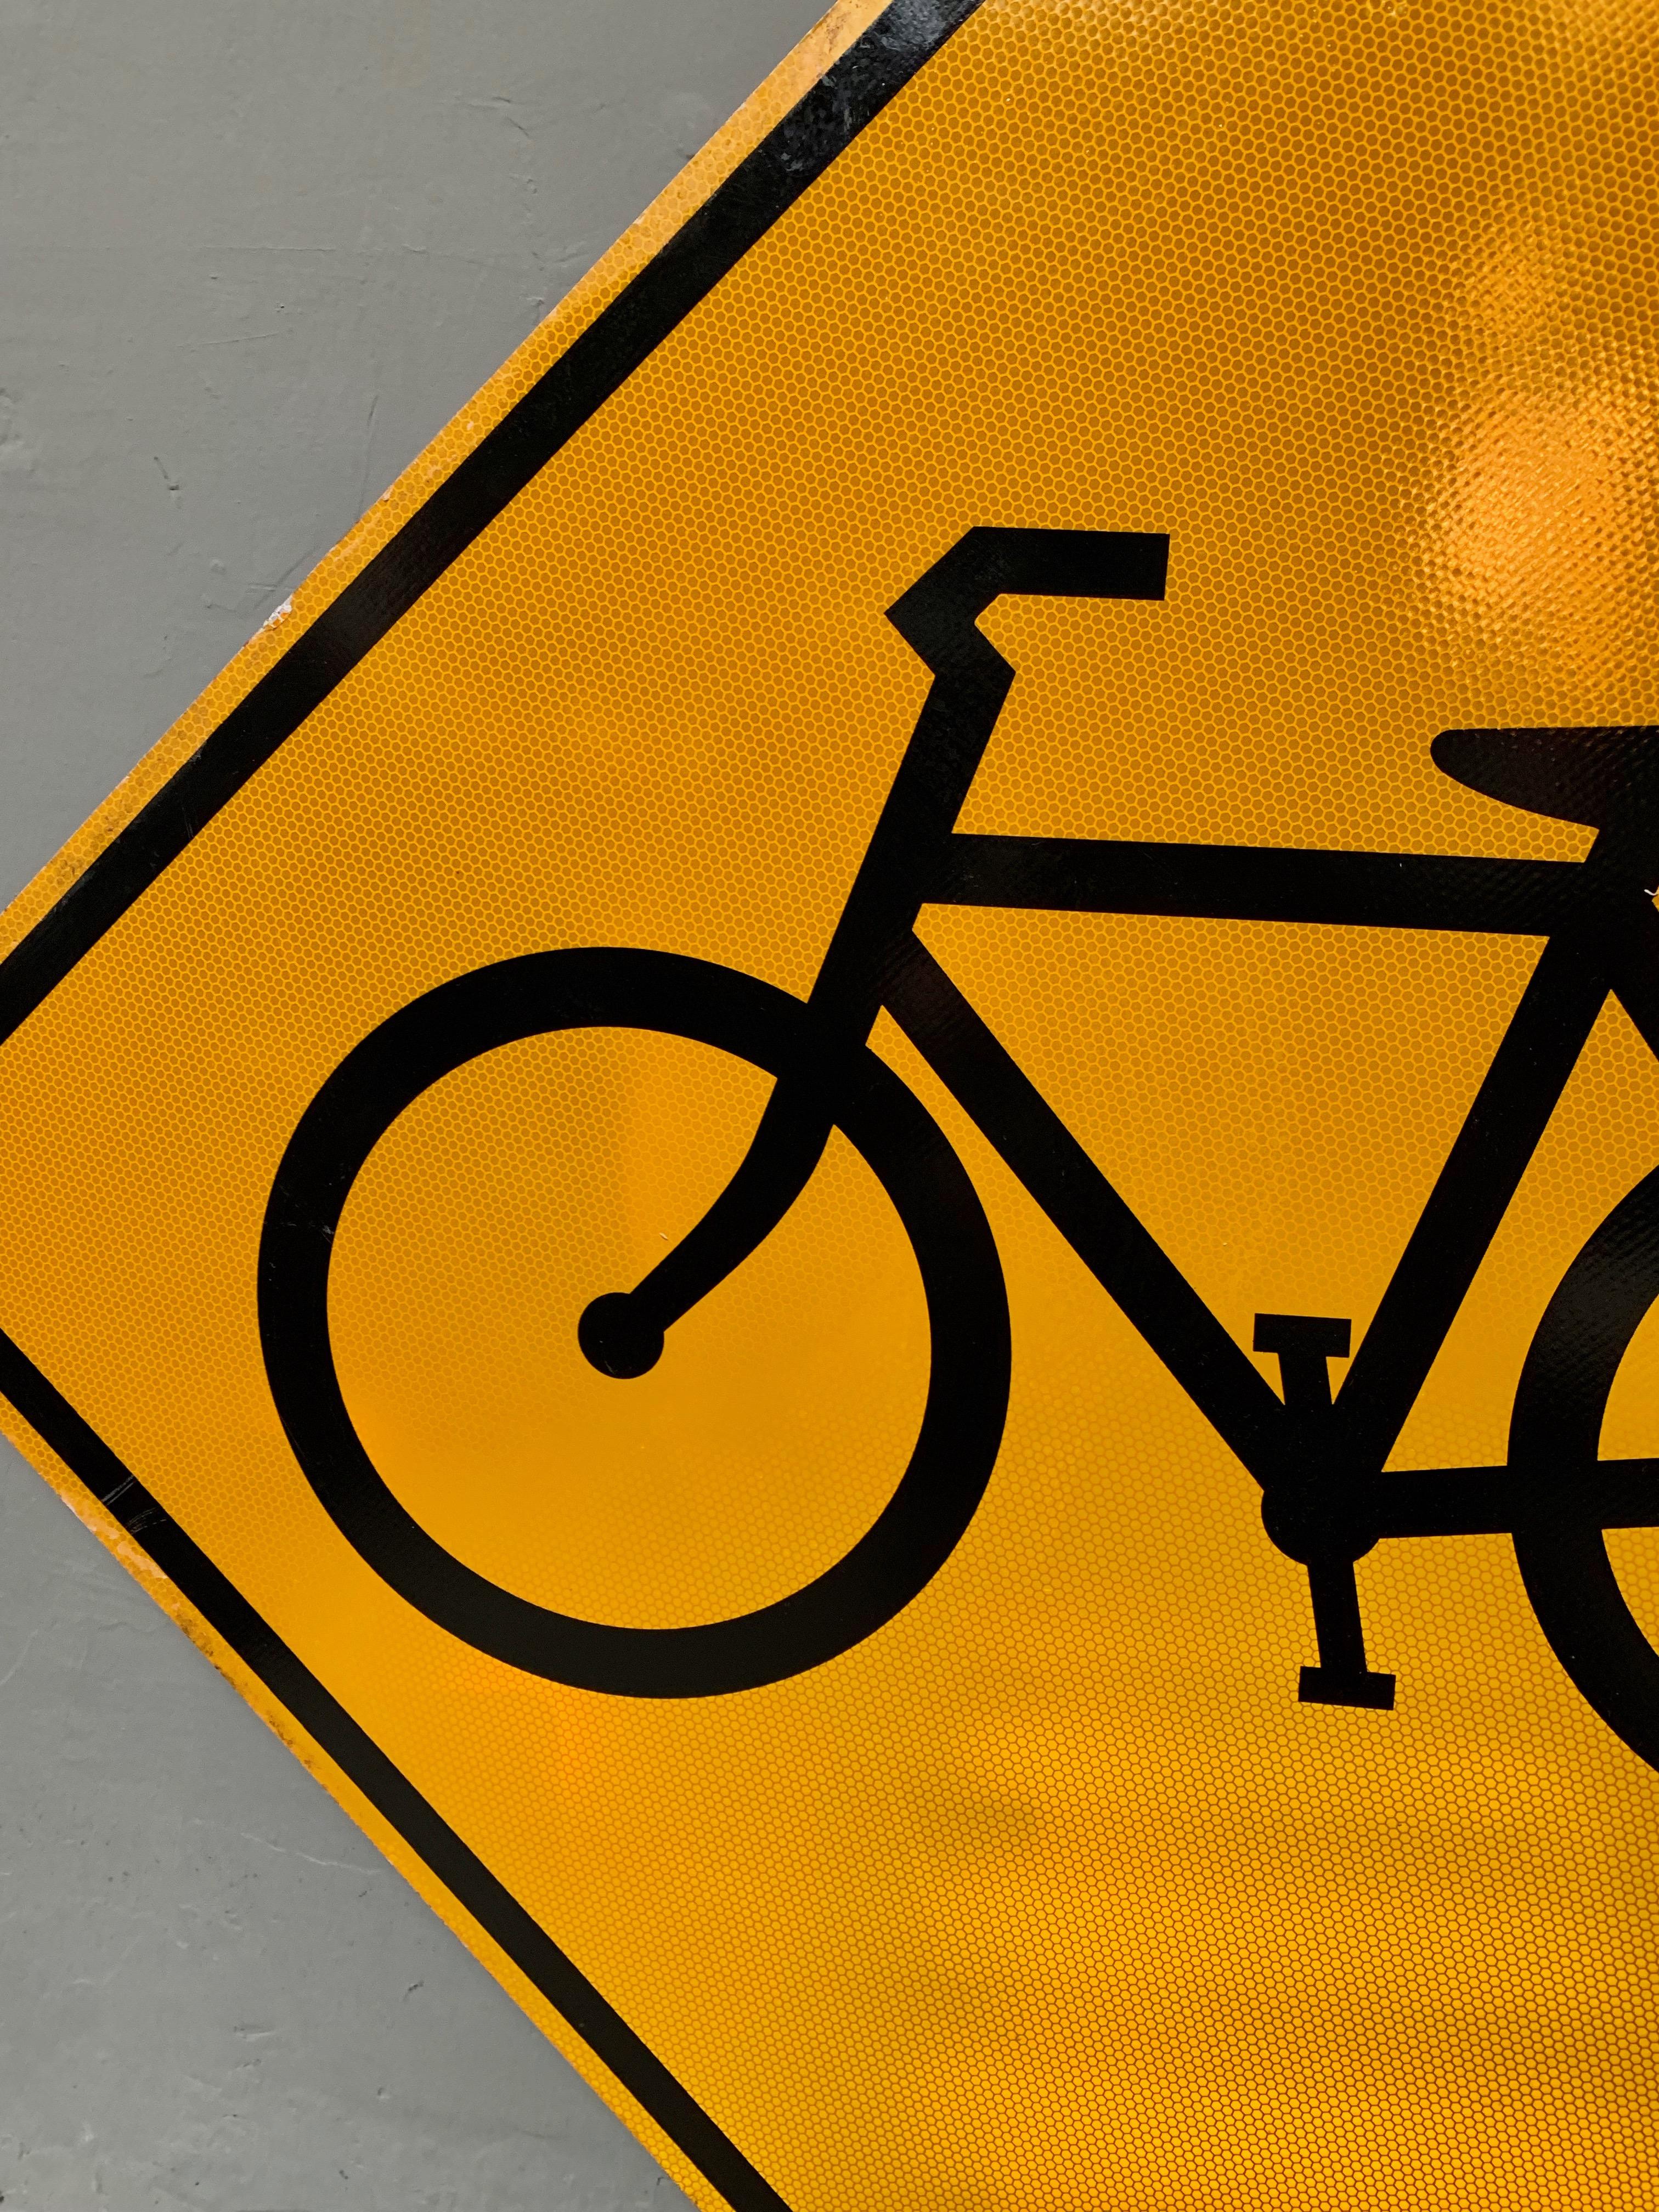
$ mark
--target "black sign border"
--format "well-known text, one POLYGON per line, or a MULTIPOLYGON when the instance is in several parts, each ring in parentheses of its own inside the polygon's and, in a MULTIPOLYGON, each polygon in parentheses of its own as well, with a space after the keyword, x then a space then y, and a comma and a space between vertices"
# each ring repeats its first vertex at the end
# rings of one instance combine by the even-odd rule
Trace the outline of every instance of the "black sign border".
MULTIPOLYGON (((41 1005, 79 962, 449 567, 980 7, 981 0, 894 0, 471 452, 0 963, 0 1044, 41 1005)), ((573 2028, 665 2134, 737 2212, 790 2212, 783 2197, 9 1336, 0 1331, 0 1392, 573 2028)))

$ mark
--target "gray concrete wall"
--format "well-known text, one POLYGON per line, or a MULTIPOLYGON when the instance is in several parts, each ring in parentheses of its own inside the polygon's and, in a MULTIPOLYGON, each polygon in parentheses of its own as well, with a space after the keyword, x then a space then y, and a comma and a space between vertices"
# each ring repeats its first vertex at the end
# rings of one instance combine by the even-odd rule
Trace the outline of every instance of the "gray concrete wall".
MULTIPOLYGON (((0 898, 21 887, 314 562, 813 21, 818 0, 0 0, 0 898)), ((601 2212, 684 2200, 375 1851, 19 1459, 0 1446, 0 2197, 8 2212, 601 2212)))

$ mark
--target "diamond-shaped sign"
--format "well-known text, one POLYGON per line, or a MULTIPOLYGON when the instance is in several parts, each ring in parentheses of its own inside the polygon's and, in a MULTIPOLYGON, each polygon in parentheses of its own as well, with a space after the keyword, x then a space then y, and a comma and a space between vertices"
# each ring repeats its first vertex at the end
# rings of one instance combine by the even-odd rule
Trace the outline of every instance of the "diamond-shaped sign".
POLYGON ((0 1221, 0 1375, 15 1437, 708 2207, 1630 2208, 1650 2187, 1659 1740, 1659 782, 1650 10, 1638 6, 1134 6, 1103 0, 906 0, 839 10, 439 439, 11 911, 0 990, 8 1193, 0 1221))

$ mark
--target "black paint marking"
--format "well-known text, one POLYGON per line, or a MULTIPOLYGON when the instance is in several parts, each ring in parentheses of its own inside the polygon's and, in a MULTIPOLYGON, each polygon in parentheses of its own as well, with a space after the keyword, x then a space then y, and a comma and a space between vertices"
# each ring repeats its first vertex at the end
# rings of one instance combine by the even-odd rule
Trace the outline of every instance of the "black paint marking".
POLYGON ((1604 1411, 1626 1350, 1659 1294, 1659 1169, 1654 1170, 1613 1210, 1571 1266, 1547 1309, 1523 1366, 1510 1424, 1510 1462, 1513 1475, 1515 1551, 1527 1592, 1545 1635, 1571 1680, 1607 1723, 1645 1761, 1659 1768, 1659 1657, 1623 1595, 1607 1553, 1601 1505, 1595 1487, 1606 1475, 1595 1462, 1604 1411))
MULTIPOLYGON (((823 1665, 883 1627, 943 1566, 975 1515, 999 1452, 1009 1389, 1011 1332, 1000 1263, 988 1222, 962 1164, 914 1093, 864 1044, 823 1043, 811 1008, 761 980, 678 955, 612 948, 530 953, 455 977, 401 1009, 363 1039, 321 1088, 299 1124, 274 1180, 259 1253, 259 1317, 269 1382, 292 1450, 323 1505, 362 1557, 410 1603, 447 1631, 509 1665, 584 1689, 641 1698, 703 1698, 752 1689, 823 1665), (777 1079, 774 1098, 804 1091, 823 1121, 811 1154, 815 1161, 829 1127, 839 1126, 872 1169, 898 1213, 919 1264, 930 1322, 933 1365, 921 1429, 908 1464, 877 1520, 839 1561, 788 1596, 747 1614, 689 1627, 646 1628, 593 1622, 542 1607, 488 1580, 440 1546, 398 1503, 357 1437, 337 1381, 330 1339, 327 1285, 337 1226, 356 1175, 392 1122, 429 1086, 469 1060, 525 1037, 597 1026, 685 1036, 765 1068, 777 1079)), ((746 1251, 775 1224, 774 1194, 762 1188, 746 1251)))
MULTIPOLYGON (((1382 1705, 1393 1688, 1366 1668, 1351 1548, 1357 1538, 1511 1528, 1529 1595, 1563 1663, 1592 1705, 1650 1763, 1659 1764, 1659 1667, 1613 1583, 1600 1529, 1649 1523, 1659 1502, 1659 1462, 1597 1462, 1598 1425, 1623 1350, 1659 1286, 1659 1171, 1620 1206, 1569 1271, 1531 1348, 1516 1402, 1510 1468, 1384 1476, 1381 1469, 1609 990, 1616 990, 1650 1043, 1659 1042, 1656 921, 1633 887, 1651 882, 1658 803, 1654 731, 1447 732, 1436 756, 1449 772, 1491 795, 1597 826, 1585 865, 960 836, 954 826, 1014 672, 979 630, 976 618, 1002 592, 1158 600, 1168 541, 1153 533, 971 530, 890 611, 935 679, 807 1005, 731 972, 629 951, 528 956, 429 993, 375 1031, 325 1085, 294 1137, 269 1217, 261 1270, 272 1385, 297 1452, 339 1525, 407 1595, 461 1634, 517 1664, 631 1695, 708 1695, 749 1686, 823 1662, 870 1634, 939 1569, 970 1517, 994 1457, 1006 1387, 1006 1311, 979 1201, 929 1119, 864 1041, 884 1005, 1251 1472, 1306 1553, 1322 1663, 1303 1672, 1304 1697, 1382 1705), (574 1621, 509 1599, 466 1571, 411 1523, 307 1395, 327 1398, 326 1246, 353 1173, 400 1107, 462 1058, 541 1030, 557 981, 550 963, 599 962, 586 1012, 641 1020, 639 989, 658 994, 647 1025, 756 1056, 777 1079, 753 1150, 707 1219, 635 1290, 590 1306, 589 1347, 614 1375, 643 1372, 666 1328, 755 1248, 798 1194, 838 1120, 862 1131, 922 1257, 936 1337, 935 1452, 855 1548, 815 1585, 748 1617, 691 1632, 633 1632, 574 1621), (1334 1406, 1323 1404, 1317 1432, 1279 1400, 913 933, 927 902, 1536 934, 1549 940, 1533 981, 1334 1406), (1343 1469, 1334 1490, 1306 1482, 1316 1441, 1343 1469)), ((311 626, 0 967, 0 1038, 10 1033, 559 449, 974 11, 977 0, 896 0, 311 626)), ((0 1335, 0 1388, 739 2212, 787 2212, 779 2195, 10 1340, 0 1335)))
POLYGON ((0 1038, 3 1042, 555 454, 584 425, 975 12, 981 0, 896 0, 745 159, 286 652, 191 758, 141 810, 0 966, 0 1038))
MULTIPOLYGON (((799 101, 294 644, 198 750, 102 851, 0 966, 0 1041, 4 1041, 46 998, 470 544, 976 10, 981 0, 896 0, 799 101)), ((441 1879, 737 2212, 788 2212, 779 2196, 9 1339, 0 1337, 0 1389, 441 1879)))
POLYGON ((1565 926, 1577 908, 1580 872, 1577 864, 1443 856, 960 835, 951 837, 922 894, 927 902, 987 907, 1497 933, 1544 937, 1565 926))
POLYGON ((31 1426, 143 1547, 147 1554, 452 1892, 477 1923, 589 2045, 668 2136, 739 2212, 789 2212, 784 2202, 586 1978, 171 1516, 4 1333, 0 1331, 0 1387, 31 1426))

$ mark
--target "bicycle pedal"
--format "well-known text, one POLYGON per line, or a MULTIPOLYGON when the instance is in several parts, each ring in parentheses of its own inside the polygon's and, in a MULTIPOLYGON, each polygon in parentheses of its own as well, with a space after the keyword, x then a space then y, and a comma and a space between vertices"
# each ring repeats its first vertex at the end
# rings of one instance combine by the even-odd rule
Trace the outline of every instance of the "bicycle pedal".
POLYGON ((1393 1710, 1395 1699, 1395 1676, 1391 1674, 1375 1672, 1351 1672, 1304 1665, 1300 1671, 1299 1699, 1304 1703, 1316 1703, 1388 1711, 1393 1710))

